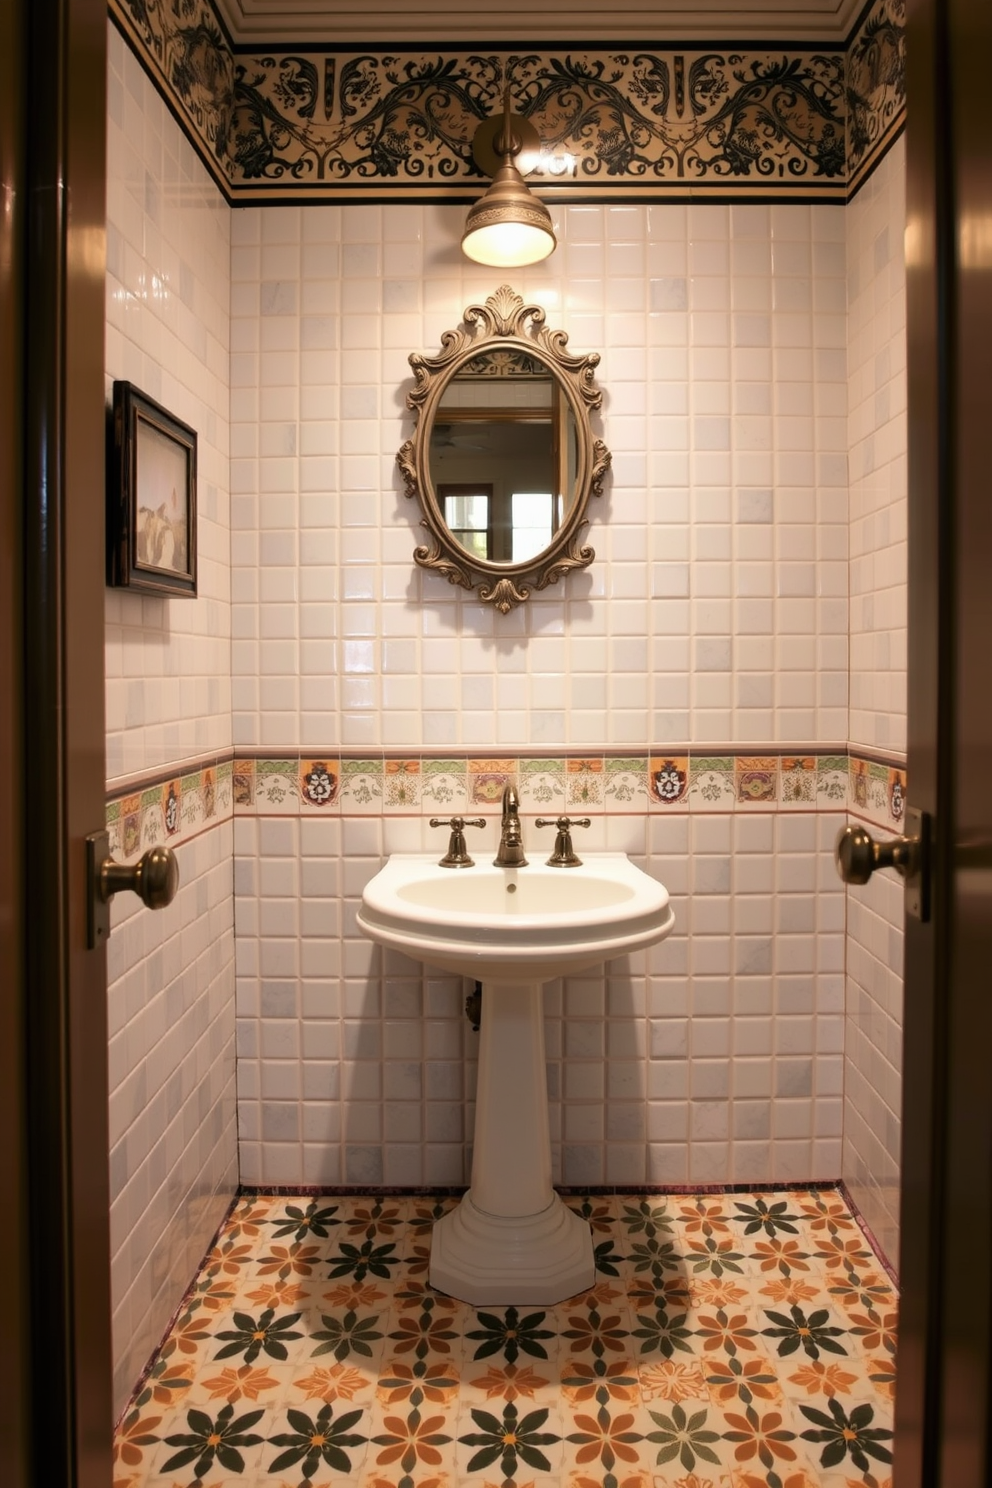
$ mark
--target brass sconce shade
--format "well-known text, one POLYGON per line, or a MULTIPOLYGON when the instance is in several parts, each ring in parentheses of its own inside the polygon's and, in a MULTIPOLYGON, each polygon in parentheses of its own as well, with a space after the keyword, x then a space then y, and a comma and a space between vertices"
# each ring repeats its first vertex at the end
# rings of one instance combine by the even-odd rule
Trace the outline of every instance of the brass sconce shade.
POLYGON ((499 161, 490 187, 468 213, 461 246, 466 256, 479 263, 502 268, 524 266, 539 262, 549 256, 557 245, 550 214, 545 205, 529 190, 515 161, 525 143, 537 142, 536 132, 526 122, 511 113, 508 88, 497 135, 493 138, 493 121, 484 122, 476 132, 473 149, 478 162, 499 161))

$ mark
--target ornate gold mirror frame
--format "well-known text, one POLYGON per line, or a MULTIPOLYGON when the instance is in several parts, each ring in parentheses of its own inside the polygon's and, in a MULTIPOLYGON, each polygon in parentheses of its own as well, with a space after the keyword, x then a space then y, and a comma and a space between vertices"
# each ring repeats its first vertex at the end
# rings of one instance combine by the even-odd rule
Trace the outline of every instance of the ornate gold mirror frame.
MULTIPOLYGON (((588 522, 586 511, 590 495, 602 495, 602 482, 611 460, 610 452, 591 430, 590 413, 601 408, 602 392, 593 384, 599 353, 576 356, 567 351, 567 333, 546 328, 544 309, 528 304, 505 284, 483 304, 466 307, 462 327, 442 334, 442 351, 434 358, 412 352, 409 359, 417 383, 407 396, 407 405, 418 414, 414 436, 398 451, 397 460, 409 496, 417 496, 430 541, 414 550, 415 563, 468 590, 478 589, 478 597, 504 614, 528 599, 533 590, 542 590, 573 569, 586 568, 595 558, 594 548, 579 543, 588 522), (457 377, 463 382, 475 371, 491 386, 505 367, 527 367, 549 375, 564 410, 574 468, 572 490, 553 493, 558 519, 547 546, 524 561, 496 561, 470 551, 451 533, 431 470, 432 437, 436 426, 447 429, 448 410, 437 420, 442 400, 457 377)), ((499 420, 510 415, 489 409, 489 417, 499 420)))

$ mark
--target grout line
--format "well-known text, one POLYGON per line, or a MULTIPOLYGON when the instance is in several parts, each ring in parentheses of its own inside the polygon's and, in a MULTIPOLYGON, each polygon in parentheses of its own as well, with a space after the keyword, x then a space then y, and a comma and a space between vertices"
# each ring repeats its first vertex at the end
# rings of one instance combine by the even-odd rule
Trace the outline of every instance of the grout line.
MULTIPOLYGON (((818 1192, 842 1188, 842 1180, 825 1178, 787 1182, 725 1182, 686 1184, 646 1184, 620 1183, 605 1185, 554 1185, 555 1192, 565 1197, 589 1196, 612 1196, 625 1193, 664 1196, 689 1196, 697 1194, 743 1193, 790 1193, 799 1190, 818 1192)), ((464 1196, 470 1185, 434 1185, 428 1184, 406 1185, 306 1185, 240 1184, 238 1196, 253 1197, 271 1195, 282 1197, 296 1195, 311 1197, 332 1196, 338 1197, 373 1196, 405 1197, 426 1196, 435 1197, 464 1196)))

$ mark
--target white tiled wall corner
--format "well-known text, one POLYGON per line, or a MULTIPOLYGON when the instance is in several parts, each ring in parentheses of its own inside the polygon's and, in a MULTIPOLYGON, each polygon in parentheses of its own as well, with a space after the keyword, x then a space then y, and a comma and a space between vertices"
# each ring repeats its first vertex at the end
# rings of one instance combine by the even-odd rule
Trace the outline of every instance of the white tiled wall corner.
POLYGON ((171 906, 150 914, 133 895, 117 895, 112 904, 113 928, 108 950, 110 1042, 110 1161, 115 1413, 120 1411, 191 1279, 238 1183, 234 1047, 233 824, 229 821, 178 847, 181 886, 171 906))
MULTIPOLYGON (((778 815, 629 818, 623 823, 632 857, 669 886, 677 917, 676 932, 655 949, 547 987, 546 1035, 556 1177, 568 1184, 758 1181, 828 1178, 840 1171, 843 1085, 844 895, 827 853, 843 817, 778 815)), ((242 1180, 249 1183, 375 1184, 462 1183, 469 1177, 476 1043, 462 1009, 471 984, 374 947, 353 923, 362 888, 391 846, 384 817, 340 818, 238 818, 235 822, 238 960, 238 1058, 242 1180)))
MULTIPOLYGON (((229 367, 229 211, 117 30, 109 25, 107 380, 129 379, 198 430, 198 599, 150 598, 107 590, 107 780, 230 748, 229 367)), ((233 829, 229 821, 178 849, 182 887, 169 909, 150 915, 130 895, 116 898, 109 955, 112 1270, 115 1404, 120 1410, 178 1303, 238 1182, 234 1079, 233 829)))
MULTIPOLYGON (((905 149, 900 139, 847 208, 850 385, 851 615, 851 744, 903 752, 906 744, 906 588, 907 458, 904 226, 905 222, 905 149)), ((901 1094, 903 902, 901 884, 887 875, 876 875, 867 886, 848 895, 847 986, 844 1179, 890 1261, 897 1263, 901 1094)))
POLYGON ((905 300, 905 146, 901 138, 847 208, 850 387, 849 392, 851 540, 851 711, 850 740, 856 745, 904 752, 906 745, 907 510, 907 438, 905 300))
POLYGON ((404 403, 411 350, 432 352, 469 304, 495 291, 503 275, 468 264, 459 252, 460 207, 350 206, 235 209, 232 221, 232 426, 233 682, 235 743, 256 747, 565 745, 839 740, 847 738, 847 429, 844 211, 834 206, 564 207, 554 209, 562 245, 551 261, 511 275, 514 288, 570 334, 572 349, 600 351, 604 407, 598 423, 614 458, 607 492, 590 510, 595 563, 506 617, 411 563, 419 519, 399 480, 394 454, 413 427, 404 403))
POLYGON ((843 1176, 854 1199, 893 1267, 898 1265, 903 1021, 903 885, 895 876, 875 874, 868 885, 848 892, 847 914, 848 928, 846 992, 845 1091, 843 1176))
POLYGON ((230 747, 230 506, 229 487, 230 211, 116 27, 109 25, 109 68, 106 376, 108 404, 114 379, 129 380, 198 431, 198 598, 158 598, 108 588, 106 646, 107 778, 113 780, 230 747))

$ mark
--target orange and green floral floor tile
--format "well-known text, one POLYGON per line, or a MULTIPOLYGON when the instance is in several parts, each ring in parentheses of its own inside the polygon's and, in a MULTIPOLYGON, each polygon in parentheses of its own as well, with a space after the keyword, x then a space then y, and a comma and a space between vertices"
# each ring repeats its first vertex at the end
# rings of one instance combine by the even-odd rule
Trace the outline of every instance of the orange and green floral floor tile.
POLYGON ((896 1298, 889 1280, 839 1195, 831 1189, 776 1192, 568 1198, 593 1228, 598 1280, 591 1290, 555 1307, 472 1307, 433 1291, 427 1282, 431 1228, 453 1198, 246 1196, 240 1199, 116 1435, 115 1488, 324 1488, 814 1488, 890 1488, 896 1298))

